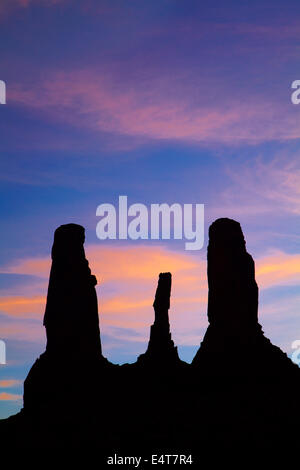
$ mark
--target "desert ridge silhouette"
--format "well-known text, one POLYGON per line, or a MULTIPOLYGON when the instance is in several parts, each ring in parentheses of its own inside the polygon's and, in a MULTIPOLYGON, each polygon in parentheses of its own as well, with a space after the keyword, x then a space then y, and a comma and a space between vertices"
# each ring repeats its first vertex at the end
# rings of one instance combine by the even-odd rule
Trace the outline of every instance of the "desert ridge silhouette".
MULTIPOLYGON (((170 333, 169 315, 172 273, 160 273, 153 306, 155 314, 146 351, 132 364, 116 365, 108 361, 102 353, 97 302, 95 287, 96 279, 91 273, 84 251, 84 228, 75 224, 62 225, 55 232, 52 253, 52 262, 44 320, 47 337, 46 350, 34 363, 24 383, 24 406, 20 413, 0 422, 0 435, 3 445, 13 453, 17 450, 56 449, 63 450, 68 458, 75 457, 74 448, 88 455, 95 450, 100 466, 106 466, 108 456, 116 455, 116 450, 123 455, 142 455, 146 458, 153 453, 192 454, 197 469, 204 456, 255 457, 264 452, 270 457, 274 451, 289 454, 297 444, 297 425, 300 415, 297 399, 300 377, 299 368, 277 347, 266 338, 258 321, 258 287, 255 280, 254 260, 247 252, 244 236, 239 223, 225 218, 216 220, 209 228, 208 263, 208 314, 209 326, 192 364, 188 364, 180 359, 170 333)), ((151 466, 149 460, 142 466, 151 466)))

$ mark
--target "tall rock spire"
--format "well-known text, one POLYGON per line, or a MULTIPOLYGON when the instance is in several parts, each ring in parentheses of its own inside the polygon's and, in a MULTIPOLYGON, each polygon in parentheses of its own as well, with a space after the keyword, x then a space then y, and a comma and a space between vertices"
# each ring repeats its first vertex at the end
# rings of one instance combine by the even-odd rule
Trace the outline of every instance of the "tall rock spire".
POLYGON ((168 312, 170 307, 171 285, 171 273, 160 273, 159 277, 158 284, 153 305, 155 313, 155 318, 154 325, 158 326, 160 325, 162 329, 170 329, 168 312))
POLYGON ((95 287, 97 280, 91 273, 84 251, 85 232, 82 226, 74 224, 66 224, 56 229, 54 236, 54 241, 52 249, 52 262, 44 320, 47 337, 47 353, 64 353, 84 357, 92 355, 101 354, 101 347, 97 299, 95 287))
POLYGON ((153 305, 155 313, 155 319, 150 331, 150 339, 148 345, 147 351, 138 358, 139 362, 144 361, 162 363, 168 362, 169 363, 179 361, 178 353, 171 336, 168 311, 170 307, 171 283, 171 273, 160 273, 155 298, 153 305))
POLYGON ((252 258, 247 252, 243 233, 239 222, 226 218, 216 219, 209 229, 209 243, 207 253, 208 299, 208 317, 209 325, 200 348, 193 361, 193 365, 198 364, 209 365, 213 369, 217 367, 228 371, 231 366, 245 360, 246 351, 256 340, 258 334, 262 334, 257 315, 258 303, 258 288, 255 280, 254 263, 252 258))
POLYGON ((255 280, 255 270, 253 258, 247 253, 244 237, 239 222, 226 218, 222 218, 215 221, 209 228, 209 241, 207 257, 208 265, 207 269, 209 290, 208 299, 208 317, 209 325, 200 347, 192 363, 193 366, 201 367, 209 373, 216 373, 227 374, 231 372, 244 374, 251 369, 256 373, 263 374, 269 373, 276 374, 283 368, 288 370, 294 366, 283 352, 266 338, 258 321, 258 287, 255 280))
POLYGON ((49 419, 62 413, 67 414, 77 407, 79 399, 83 401, 88 409, 90 396, 85 384, 89 383, 95 394, 101 393, 101 381, 108 362, 102 355, 101 347, 97 299, 95 287, 97 282, 95 276, 91 275, 84 249, 85 232, 82 226, 74 224, 67 224, 57 228, 54 235, 54 241, 52 249, 52 262, 44 320, 44 325, 46 329, 47 341, 46 351, 36 361, 30 370, 24 384, 24 409, 29 415, 36 416, 43 410, 43 417, 46 412, 49 419))
POLYGON ((247 253, 244 237, 239 223, 231 219, 223 218, 215 221, 209 228, 209 241, 207 258, 208 264, 207 270, 209 291, 208 302, 208 320, 211 325, 221 328, 232 335, 240 335, 244 332, 246 334, 251 330, 257 326, 258 318, 257 314, 258 304, 258 288, 255 279, 254 266, 254 262, 251 256, 247 253))

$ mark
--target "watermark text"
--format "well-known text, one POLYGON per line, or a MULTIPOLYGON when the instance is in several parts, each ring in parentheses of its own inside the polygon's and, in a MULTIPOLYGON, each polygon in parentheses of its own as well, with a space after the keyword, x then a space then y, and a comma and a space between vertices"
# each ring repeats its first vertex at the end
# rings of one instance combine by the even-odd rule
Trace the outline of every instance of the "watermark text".
POLYGON ((4 81, 2 80, 0 80, 0 104, 6 104, 6 85, 4 81))
POLYGON ((6 363, 6 345, 4 341, 2 340, 0 340, 0 365, 5 365, 6 363))
POLYGON ((292 349, 295 349, 295 352, 294 350, 291 356, 291 359, 295 364, 300 365, 300 340, 294 340, 291 346, 292 349))
POLYGON ((136 203, 128 206, 127 196, 119 196, 119 204, 117 210, 114 205, 108 203, 100 204, 97 208, 96 215, 101 217, 96 227, 96 235, 101 240, 114 239, 124 240, 128 239, 135 240, 141 239, 146 240, 170 239, 179 240, 185 239, 185 250, 200 250, 204 244, 204 204, 183 204, 175 203, 171 205, 165 203, 159 204, 151 204, 149 208, 144 204, 136 203))

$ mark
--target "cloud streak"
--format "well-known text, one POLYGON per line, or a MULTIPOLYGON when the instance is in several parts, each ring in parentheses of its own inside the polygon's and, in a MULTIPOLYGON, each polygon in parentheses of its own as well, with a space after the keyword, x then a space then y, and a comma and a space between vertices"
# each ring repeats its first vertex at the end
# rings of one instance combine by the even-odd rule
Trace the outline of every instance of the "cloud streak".
MULTIPOLYGON (((216 100, 212 98, 205 105, 204 98, 194 100, 199 88, 203 87, 203 96, 210 95, 212 84, 208 86, 206 82, 202 86, 200 77, 196 90, 193 86, 186 88, 181 74, 172 78, 167 77, 141 84, 122 84, 107 70, 87 69, 56 73, 50 73, 51 77, 27 87, 16 85, 10 90, 10 99, 13 104, 34 110, 46 119, 50 119, 68 123, 77 127, 84 127, 97 132, 111 133, 146 139, 180 141, 194 143, 216 143, 228 145, 257 144, 265 141, 280 140, 292 140, 300 138, 300 131, 291 105, 285 109, 284 119, 274 120, 274 114, 281 115, 279 109, 280 103, 275 104, 252 92, 251 103, 245 103, 237 97, 216 100)), ((222 86, 217 81, 215 87, 222 86)))
POLYGON ((0 380, 0 388, 11 388, 19 385, 22 382, 19 380, 12 379, 9 379, 5 380, 0 380))
POLYGON ((243 200, 249 207, 249 200, 257 213, 262 212, 291 213, 296 215, 300 215, 300 161, 298 151, 285 150, 267 161, 260 157, 258 157, 249 163, 233 168, 227 167, 226 171, 233 183, 229 189, 225 192, 225 196, 235 207, 238 211, 239 205, 236 196, 237 193, 241 205, 240 209, 244 210, 243 200))
MULTIPOLYGON (((181 254, 159 246, 152 247, 146 246, 131 247, 87 245, 86 249, 87 257, 90 261, 91 270, 96 276, 99 283, 97 287, 99 304, 101 330, 104 335, 115 336, 115 328, 136 330, 141 340, 147 341, 149 327, 153 322, 154 316, 152 306, 159 272, 171 271, 173 276, 173 283, 170 318, 175 337, 182 343, 189 342, 189 332, 205 328, 206 322, 205 311, 207 299, 207 290, 205 272, 205 263, 185 253, 181 254), (181 316, 182 308, 185 312, 185 320, 181 316), (203 312, 202 317, 199 313, 199 308, 203 312)), ((23 327, 25 338, 40 342, 44 340, 42 321, 46 299, 46 282, 45 284, 45 295, 40 295, 40 285, 32 284, 32 293, 29 288, 27 295, 18 295, 2 296, 0 300, 0 310, 10 319, 14 319, 14 323, 2 321, 2 329, 4 337, 19 338, 23 327), (25 323, 30 320, 37 322, 34 328, 25 323)), ((2 268, 1 272, 24 274, 46 279, 49 275, 50 262, 48 258, 33 258, 18 261, 2 268)))
MULTIPOLYGON (((97 288, 98 294, 101 329, 103 336, 116 337, 116 328, 118 328, 117 339, 123 335, 119 332, 124 330, 124 341, 127 328, 136 332, 140 341, 147 341, 150 326, 153 322, 154 316, 152 306, 159 272, 171 271, 173 276, 170 319, 174 338, 178 344, 192 345, 199 344, 207 324, 206 312, 207 302, 206 263, 190 255, 174 252, 158 246, 120 247, 88 245, 86 250, 92 271, 99 281, 97 288)), ((4 337, 15 338, 23 338, 40 342, 44 341, 44 332, 42 321, 47 296, 36 295, 34 291, 28 296, 13 295, 0 297, 0 309, 11 321, 2 321, 2 330, 4 337), (35 325, 26 323, 30 320, 35 325)), ((300 283, 300 254, 288 254, 278 250, 274 251, 256 260, 256 278, 261 290, 277 286, 296 285, 300 283)), ((5 267, 3 271, 47 277, 49 272, 49 260, 45 258, 33 258, 19 261, 5 267)))
POLYGON ((300 285, 300 254, 287 254, 279 250, 274 250, 272 253, 258 260, 256 264, 256 276, 259 286, 263 289, 277 286, 292 285, 300 285))
POLYGON ((41 296, 30 296, 26 297, 16 296, 9 297, 0 297, 0 311, 5 312, 7 315, 18 318, 37 319, 41 319, 41 313, 44 307, 45 303, 45 297, 41 296))
POLYGON ((6 392, 0 392, 0 401, 18 401, 23 399, 22 395, 14 394, 6 392))

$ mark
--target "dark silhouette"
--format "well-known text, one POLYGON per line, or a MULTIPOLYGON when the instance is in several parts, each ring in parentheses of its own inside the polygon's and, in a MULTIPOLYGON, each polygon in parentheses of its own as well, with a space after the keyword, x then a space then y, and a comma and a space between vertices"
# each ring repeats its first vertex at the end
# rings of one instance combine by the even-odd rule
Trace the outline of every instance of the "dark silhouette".
POLYGON ((299 368, 288 359, 285 353, 275 346, 264 336, 261 326, 258 322, 258 289, 255 279, 255 268, 253 258, 247 253, 244 237, 239 223, 231 219, 223 218, 215 221, 209 228, 208 262, 207 269, 209 294, 208 295, 208 315, 209 325, 200 348, 193 360, 192 365, 200 368, 209 374, 242 376, 257 375, 265 376, 287 374, 292 370, 299 376, 299 368))
POLYGON ((170 307, 171 283, 171 273, 160 273, 155 298, 153 305, 155 313, 155 319, 150 331, 150 338, 147 350, 143 355, 139 356, 138 361, 144 364, 147 363, 154 363, 155 361, 157 367, 166 365, 171 366, 176 365, 180 361, 177 350, 171 337, 168 311, 170 307))
POLYGON ((84 228, 75 224, 61 225, 55 232, 52 253, 52 262, 44 320, 47 337, 47 344, 46 351, 50 353, 78 355, 87 359, 91 356, 101 355, 101 348, 97 298, 95 288, 97 282, 96 277, 92 275, 86 259, 83 245, 85 239, 84 228))
POLYGON ((102 468, 115 453, 125 456, 144 456, 142 468, 151 464, 151 454, 191 454, 197 469, 208 456, 212 465, 214 458, 241 458, 241 466, 253 456, 256 462, 262 451, 271 460, 274 455, 291 453, 297 442, 297 429, 299 414, 297 396, 300 374, 299 368, 278 348, 265 337, 258 321, 258 289, 256 284, 253 259, 246 250, 244 237, 239 223, 229 219, 218 219, 209 228, 208 265, 208 282, 209 288, 208 311, 209 326, 202 343, 191 365, 180 360, 171 337, 168 313, 170 307, 171 273, 160 273, 154 302, 155 318, 146 352, 133 364, 113 365, 102 356, 95 285, 97 280, 91 274, 84 252, 84 228, 74 224, 60 226, 55 233, 52 254, 52 263, 44 322, 47 334, 47 348, 32 367, 24 383, 24 407, 20 413, 0 422, 0 435, 2 446, 13 450, 31 450, 31 460, 37 449, 51 450, 60 449, 65 451, 69 463, 81 451, 86 459, 94 451, 102 468))
POLYGON ((94 392, 98 392, 101 387, 99 376, 99 371, 104 374, 103 370, 109 366, 108 361, 102 356, 99 323, 97 298, 95 287, 97 283, 96 277, 92 275, 86 259, 83 245, 85 240, 84 227, 74 224, 61 225, 55 232, 52 253, 52 261, 44 319, 44 325, 46 329, 47 341, 46 350, 35 363, 31 369, 24 383, 24 412, 38 420, 40 416, 49 414, 49 419, 57 418, 58 410, 67 416, 66 410, 73 406, 77 406, 80 395, 84 399, 89 393, 86 389, 87 381, 93 388, 94 392))

